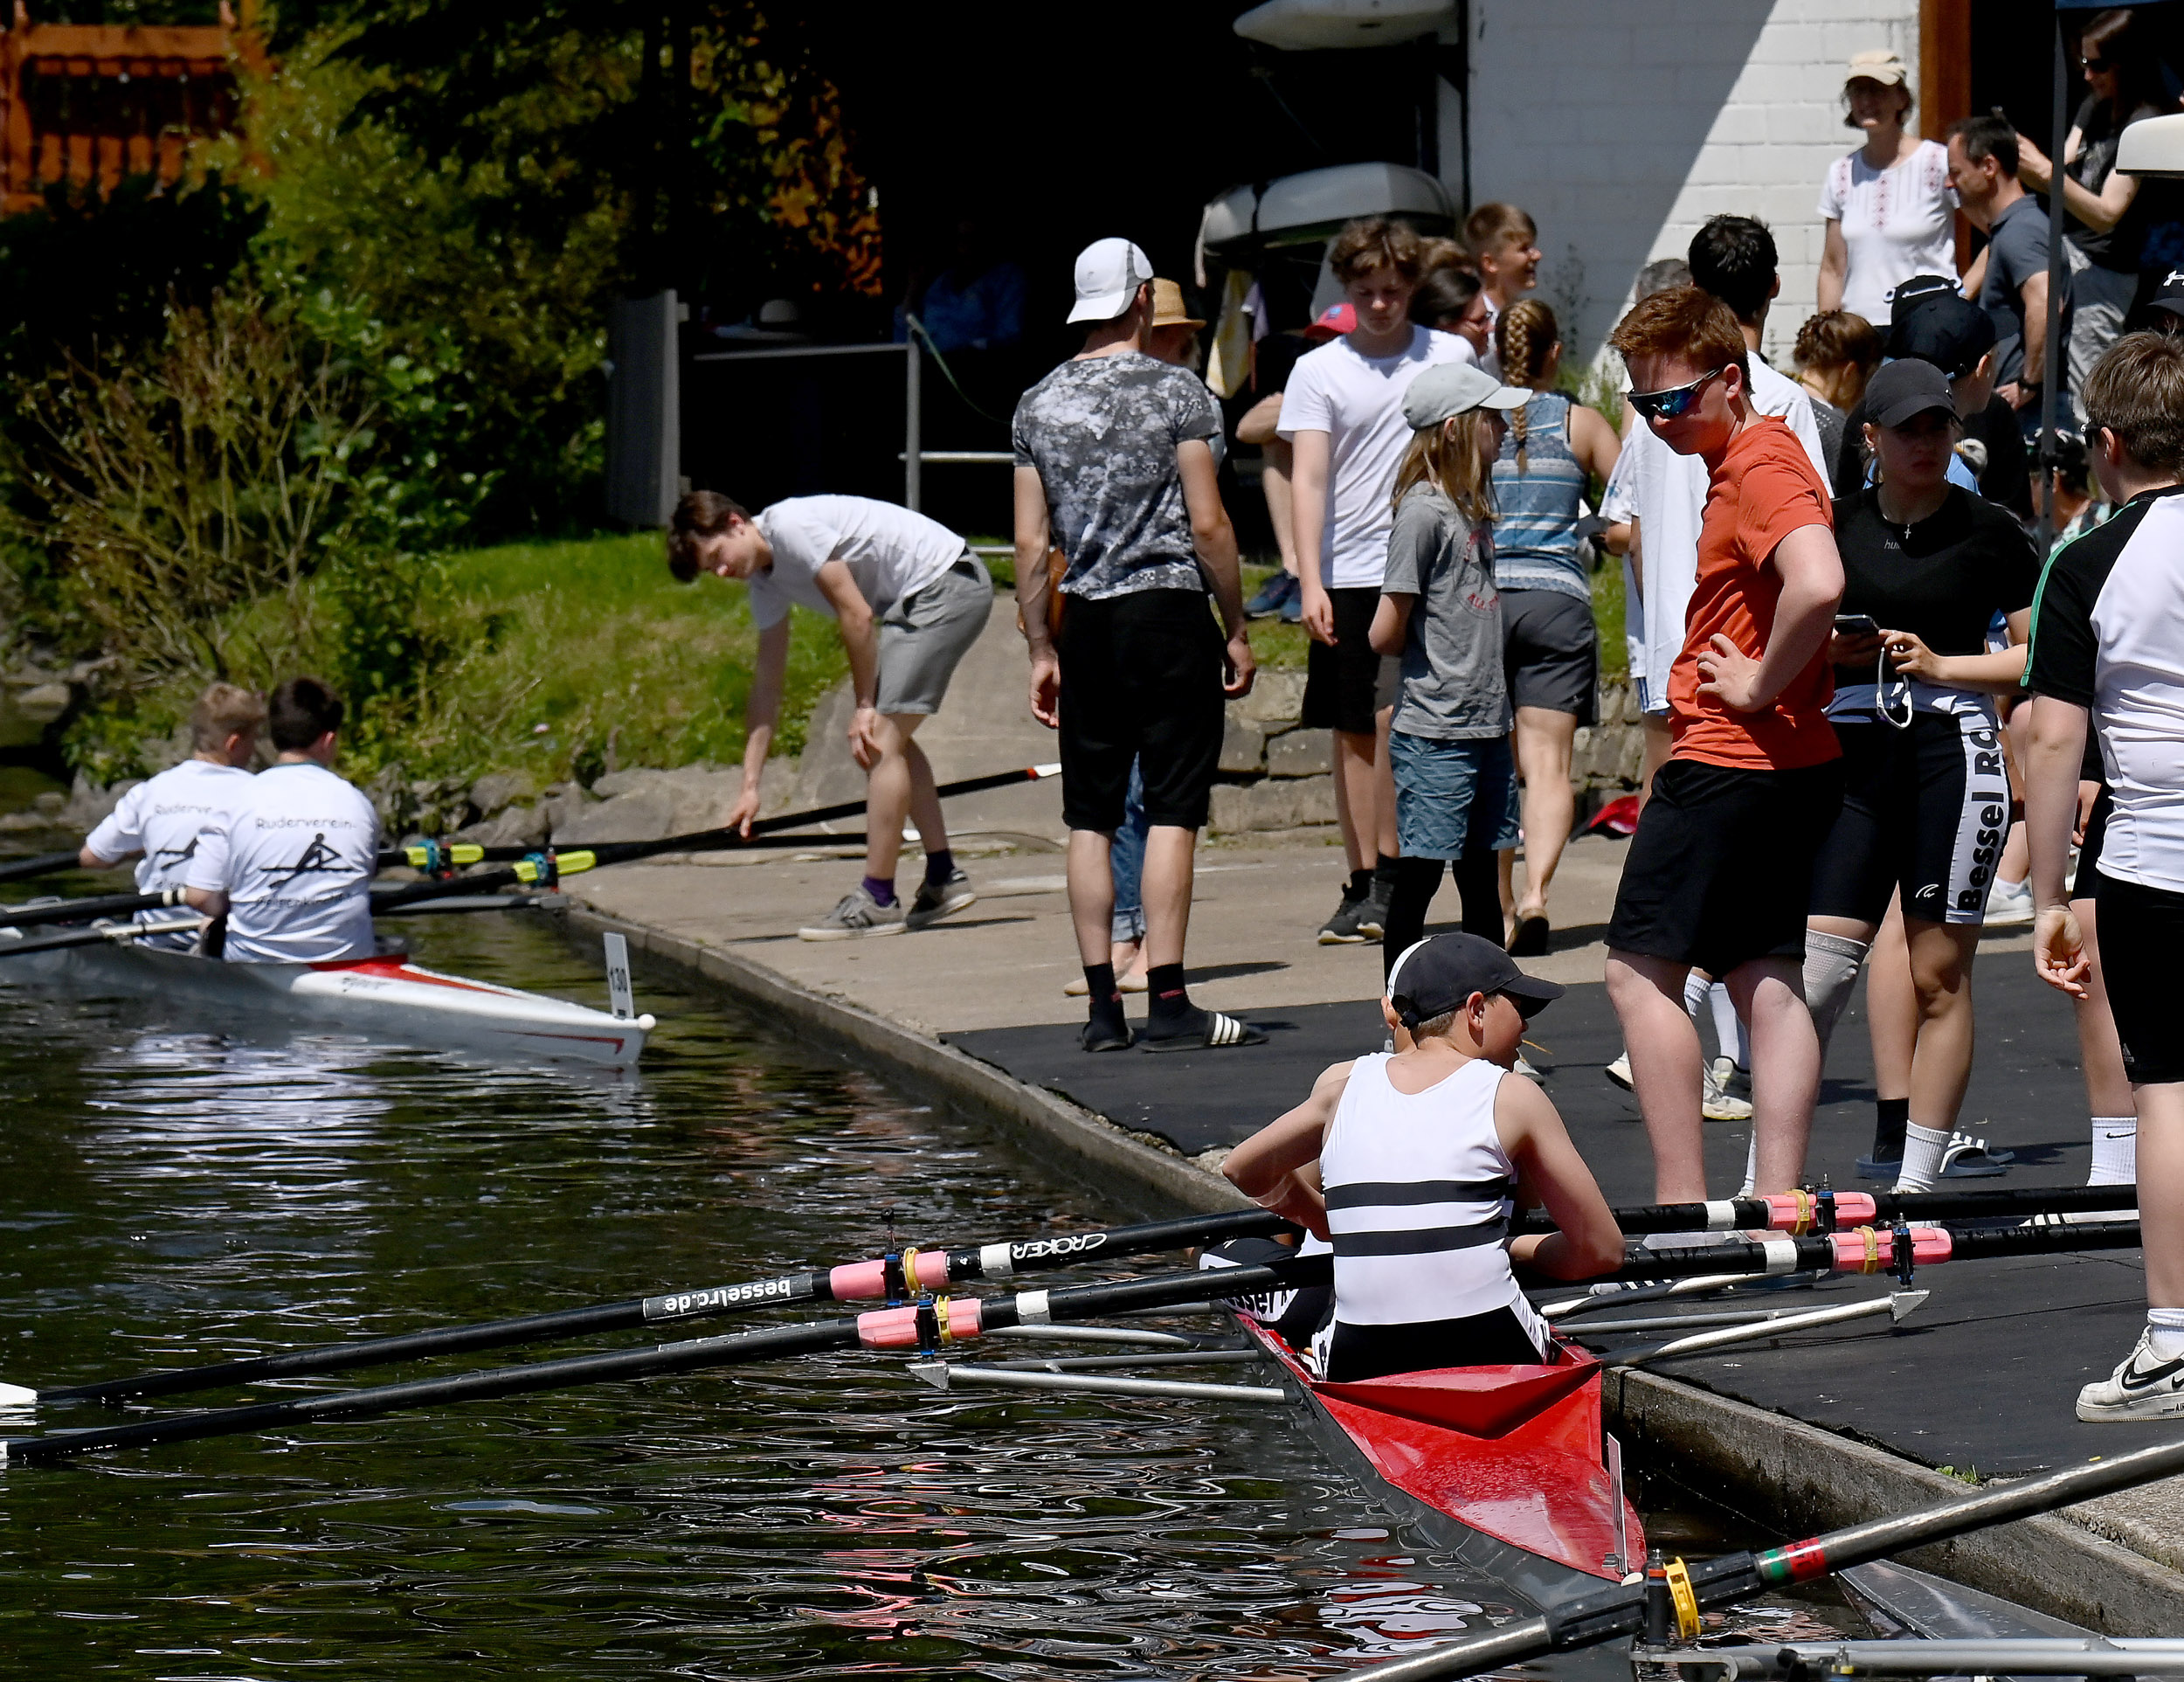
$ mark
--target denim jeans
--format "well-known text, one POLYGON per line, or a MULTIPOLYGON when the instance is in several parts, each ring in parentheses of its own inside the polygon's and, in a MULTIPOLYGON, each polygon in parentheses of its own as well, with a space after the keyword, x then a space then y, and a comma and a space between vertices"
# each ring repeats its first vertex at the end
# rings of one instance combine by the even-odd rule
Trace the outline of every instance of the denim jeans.
POLYGON ((1138 762, 1132 762, 1123 824, 1114 833, 1110 855, 1114 895, 1110 940, 1116 944, 1143 942, 1146 930, 1142 897, 1142 878, 1148 829, 1142 771, 1138 762))

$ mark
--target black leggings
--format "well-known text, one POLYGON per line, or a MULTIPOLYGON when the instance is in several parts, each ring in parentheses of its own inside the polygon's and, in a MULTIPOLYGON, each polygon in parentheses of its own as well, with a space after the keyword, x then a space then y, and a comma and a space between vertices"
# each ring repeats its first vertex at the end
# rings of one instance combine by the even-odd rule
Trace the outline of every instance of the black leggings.
POLYGON ((1445 862, 1448 863, 1462 898, 1463 931, 1503 945, 1503 934, 1496 855, 1491 849, 1476 848, 1451 863, 1439 859, 1403 857, 1396 862, 1396 875, 1383 931, 1384 977, 1402 953, 1423 937, 1426 916, 1440 885, 1445 862))

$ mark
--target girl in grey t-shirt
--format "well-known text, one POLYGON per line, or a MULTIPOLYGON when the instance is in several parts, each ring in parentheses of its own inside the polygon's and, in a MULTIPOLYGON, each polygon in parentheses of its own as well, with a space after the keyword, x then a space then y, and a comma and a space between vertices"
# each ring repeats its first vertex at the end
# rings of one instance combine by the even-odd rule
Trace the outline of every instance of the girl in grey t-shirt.
POLYGON ((1420 937, 1445 864, 1453 864, 1463 903, 1465 931, 1502 944, 1503 936, 1495 849, 1517 844, 1514 769, 1508 742, 1511 719, 1503 669, 1501 609, 1493 566, 1491 475, 1509 410, 1522 405, 1530 395, 1469 366, 1451 365, 1420 375, 1405 405, 1415 434, 1397 474, 1395 520, 1372 640, 1376 650, 1402 657, 1390 744, 1401 856, 1386 925, 1383 951, 1389 966, 1420 937))

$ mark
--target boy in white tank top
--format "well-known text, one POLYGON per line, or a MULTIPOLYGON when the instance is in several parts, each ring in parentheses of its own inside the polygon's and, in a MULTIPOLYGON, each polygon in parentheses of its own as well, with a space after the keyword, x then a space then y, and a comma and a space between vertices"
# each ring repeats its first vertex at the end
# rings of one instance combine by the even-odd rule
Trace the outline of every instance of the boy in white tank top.
POLYGON ((1510 1076, 1526 1021, 1564 989, 1525 975, 1496 945, 1476 936, 1455 933, 1421 941, 1399 959, 1386 1010, 1412 1041, 1409 1049, 1330 1067, 1306 1101, 1232 1150, 1222 1171, 1244 1193, 1333 1244, 1335 1317, 1320 1340, 1323 1377, 1338 1382, 1453 1366, 1535 1364, 1550 1353, 1549 1334, 1521 1293, 1512 1266, 1565 1280, 1593 1277, 1621 1264, 1623 1235, 1550 1099, 1533 1083, 1510 1076), (1510 1238, 1511 1210, 1542 1201, 1560 1230, 1510 1238))

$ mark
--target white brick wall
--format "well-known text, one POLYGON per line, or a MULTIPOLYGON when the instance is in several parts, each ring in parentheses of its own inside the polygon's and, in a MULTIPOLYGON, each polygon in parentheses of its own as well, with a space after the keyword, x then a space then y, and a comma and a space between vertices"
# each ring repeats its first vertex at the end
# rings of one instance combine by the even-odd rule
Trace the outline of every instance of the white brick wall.
MULTIPOLYGON (((1635 6, 1603 0, 1472 0, 1471 181, 1476 200, 1503 199, 1526 207, 1541 226, 1542 294, 1557 308, 1574 359, 1591 359, 1626 305, 1638 268, 1660 257, 1682 254, 1699 225, 1714 213, 1757 214, 1771 225, 1782 257, 1782 290, 1768 322, 1768 355, 1787 368, 1789 343, 1814 305, 1823 229, 1814 209, 1827 165, 1857 143, 1838 103, 1845 60, 1856 51, 1892 46, 1917 74, 1918 0, 1648 0, 1635 6)), ((1453 100, 1444 100, 1444 160, 1460 158, 1453 100)))

